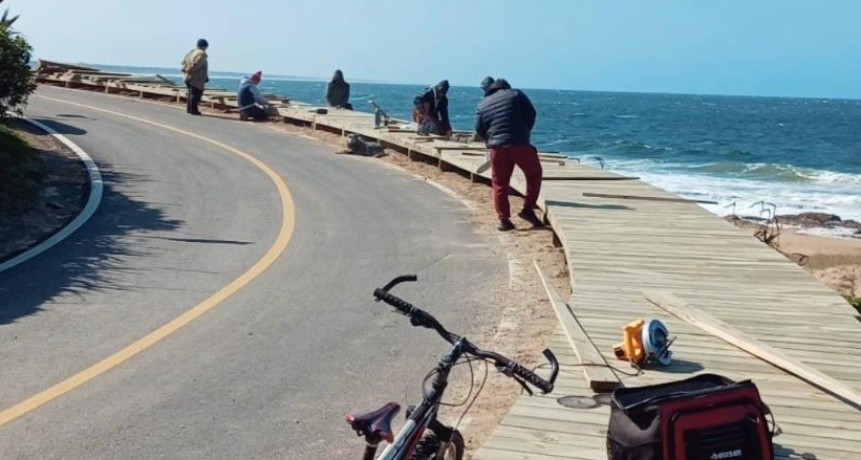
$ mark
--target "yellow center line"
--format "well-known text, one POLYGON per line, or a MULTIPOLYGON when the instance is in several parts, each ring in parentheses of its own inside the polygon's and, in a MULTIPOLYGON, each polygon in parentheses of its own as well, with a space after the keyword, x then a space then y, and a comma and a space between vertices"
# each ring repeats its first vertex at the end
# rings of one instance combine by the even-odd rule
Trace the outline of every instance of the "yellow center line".
POLYGON ((71 377, 11 407, 0 412, 0 427, 77 388, 144 351, 204 314, 237 292, 265 271, 285 250, 293 234, 295 223, 295 210, 292 197, 282 178, 265 164, 252 156, 233 147, 194 133, 145 119, 96 107, 45 96, 36 96, 40 98, 80 107, 129 119, 185 135, 224 149, 251 163, 263 172, 274 184, 280 197, 282 210, 281 228, 275 241, 261 259, 240 276, 211 296, 184 313, 122 349, 71 377))

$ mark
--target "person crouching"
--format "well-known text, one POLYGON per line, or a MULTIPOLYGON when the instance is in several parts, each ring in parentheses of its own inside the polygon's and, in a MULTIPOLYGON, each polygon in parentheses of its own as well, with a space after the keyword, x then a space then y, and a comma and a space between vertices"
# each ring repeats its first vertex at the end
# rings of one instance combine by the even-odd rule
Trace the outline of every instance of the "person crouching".
POLYGON ((258 71, 248 77, 243 77, 240 84, 237 94, 238 104, 240 112, 240 119, 244 121, 250 119, 261 121, 266 121, 269 117, 267 111, 270 107, 269 103, 261 94, 257 86, 260 82, 262 77, 262 72, 258 71))

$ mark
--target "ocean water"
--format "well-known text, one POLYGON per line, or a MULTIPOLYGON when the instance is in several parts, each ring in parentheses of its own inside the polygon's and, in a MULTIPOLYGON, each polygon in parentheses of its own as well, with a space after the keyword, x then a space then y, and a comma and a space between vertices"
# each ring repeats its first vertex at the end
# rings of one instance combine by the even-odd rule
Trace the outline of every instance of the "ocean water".
MULTIPOLYGON (((579 159, 583 163, 634 176, 683 197, 719 202, 705 208, 719 215, 737 214, 768 217, 775 208, 778 215, 805 212, 823 212, 861 221, 861 100, 811 99, 625 93, 524 89, 539 113, 532 142, 543 151, 554 151, 579 159)), ((424 86, 351 82, 351 102, 357 110, 371 111, 368 101, 374 100, 394 117, 408 119, 412 100, 424 86)), ((326 82, 283 78, 269 78, 265 75, 260 89, 312 104, 323 103, 326 82)), ((452 87, 449 92, 451 120, 455 130, 472 130, 476 105, 482 95, 477 87, 452 87)), ((213 74, 210 86, 233 90, 238 84, 237 74, 213 74)), ((168 76, 179 77, 175 70, 168 76)))

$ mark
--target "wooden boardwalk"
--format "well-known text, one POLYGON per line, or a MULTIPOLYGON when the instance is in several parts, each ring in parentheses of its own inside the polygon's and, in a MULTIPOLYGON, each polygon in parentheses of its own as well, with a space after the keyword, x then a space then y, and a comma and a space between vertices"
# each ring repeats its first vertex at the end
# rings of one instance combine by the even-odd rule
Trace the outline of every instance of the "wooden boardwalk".
MULTIPOLYGON (((643 289, 666 290, 724 321, 861 391, 861 325, 854 310, 846 301, 775 250, 693 203, 683 202, 585 197, 591 194, 678 198, 634 178, 625 179, 602 170, 565 160, 564 166, 550 160, 543 162, 545 180, 540 201, 567 254, 573 293, 568 303, 608 362, 629 373, 626 364, 615 359, 610 348, 621 339, 621 327, 638 317, 662 319, 677 339, 673 346, 674 362, 669 368, 647 370, 636 378, 618 374, 627 387, 676 380, 704 372, 720 373, 736 380, 753 379, 773 413, 783 433, 775 439, 777 458, 861 459, 861 412, 825 392, 670 315, 645 300, 643 289)), ((551 396, 522 397, 474 458, 481 460, 604 459, 609 405, 593 403, 594 408, 572 409, 557 402, 565 396, 583 397, 578 401, 595 401, 579 367, 564 366, 555 392, 551 396)), ((484 161, 475 145, 424 140, 411 133, 394 133, 374 129, 369 114, 311 115, 309 108, 281 110, 282 115, 322 127, 374 137, 412 154, 437 159, 441 168, 457 168, 475 175, 475 169, 484 161)), ((579 362, 562 330, 556 330, 549 344, 565 365, 579 362)), ((525 191, 524 178, 516 172, 513 187, 525 191)))
MULTIPOLYGON (((667 196, 661 191, 639 181, 586 182, 545 189, 545 199, 553 200, 548 213, 565 246, 571 268, 573 292, 569 305, 607 361, 625 370, 624 364, 614 359, 610 347, 621 339, 621 326, 635 318, 660 318, 678 338, 674 345, 674 364, 668 368, 649 370, 637 377, 619 376, 627 386, 666 382, 702 372, 720 373, 734 379, 753 379, 784 433, 776 438, 777 458, 861 459, 861 412, 799 379, 669 315, 646 301, 641 290, 658 289, 669 291, 743 331, 840 380, 857 390, 861 390, 861 355, 852 351, 861 347, 861 324, 856 319, 857 314, 844 300, 780 254, 726 222, 689 203, 681 203, 585 198, 582 193, 667 196)), ((553 397, 522 398, 478 454, 477 459, 607 458, 604 449, 609 407, 605 405, 590 409, 569 409, 558 404, 557 397, 593 395, 579 370, 569 367, 553 397)), ((550 344, 554 350, 567 353, 562 362, 577 363, 565 337, 557 332, 550 344)))
MULTIPOLYGON (((672 293, 742 331, 839 380, 861 393, 861 324, 854 309, 845 300, 777 252, 739 229, 690 202, 588 197, 584 194, 666 198, 678 198, 634 178, 625 178, 594 168, 548 156, 543 163, 545 180, 539 201, 565 250, 569 266, 573 295, 567 302, 589 336, 609 363, 628 373, 627 364, 615 359, 610 348, 621 339, 621 327, 637 318, 661 318, 676 338, 673 364, 666 368, 650 368, 636 377, 617 373, 627 387, 676 380, 704 372, 719 373, 736 380, 753 379, 783 432, 775 439, 777 458, 832 459, 861 459, 861 411, 792 375, 777 368, 670 315, 646 301, 642 291, 657 289, 672 293)), ((553 395, 520 398, 493 435, 475 455, 476 460, 606 459, 605 443, 609 409, 605 399, 594 398, 567 338, 558 327, 549 344, 564 365, 553 395), (574 409, 561 404, 570 400, 594 406, 574 409)), ((278 109, 284 120, 344 134, 357 133, 370 137, 411 156, 435 162, 442 169, 460 169, 474 179, 488 180, 490 171, 477 175, 476 168, 484 162, 480 145, 443 141, 401 130, 375 129, 373 115, 329 108, 327 114, 316 114, 316 107, 291 105, 278 109)), ((518 170, 513 179, 513 187, 523 191, 526 185, 518 170)), ((209 103, 231 105, 221 94, 221 100, 205 99, 209 103)), ((156 90, 179 96, 182 90, 160 88, 156 90)), ((144 97, 145 86, 133 86, 144 97)))

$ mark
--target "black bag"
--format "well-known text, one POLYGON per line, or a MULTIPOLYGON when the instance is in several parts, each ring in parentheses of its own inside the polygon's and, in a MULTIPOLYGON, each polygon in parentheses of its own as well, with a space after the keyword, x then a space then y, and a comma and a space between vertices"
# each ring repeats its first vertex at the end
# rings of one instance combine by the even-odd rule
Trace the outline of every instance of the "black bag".
POLYGON ((756 386, 749 380, 737 382, 715 374, 703 374, 684 380, 658 385, 634 388, 619 388, 613 393, 607 441, 608 459, 613 460, 773 460, 772 433, 769 429, 766 417, 770 412, 761 400, 756 386))

